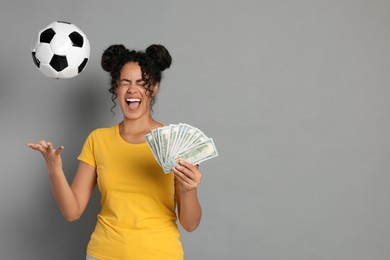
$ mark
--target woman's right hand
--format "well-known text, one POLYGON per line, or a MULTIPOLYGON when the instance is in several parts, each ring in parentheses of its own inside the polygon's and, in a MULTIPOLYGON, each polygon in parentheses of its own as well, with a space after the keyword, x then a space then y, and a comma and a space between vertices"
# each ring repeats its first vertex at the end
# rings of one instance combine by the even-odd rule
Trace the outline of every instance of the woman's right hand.
POLYGON ((28 147, 32 148, 34 150, 40 151, 44 158, 46 162, 46 164, 49 174, 54 173, 58 170, 62 169, 62 160, 60 155, 64 147, 62 146, 56 149, 54 149, 52 143, 44 140, 41 140, 37 143, 28 143, 27 146, 28 147))

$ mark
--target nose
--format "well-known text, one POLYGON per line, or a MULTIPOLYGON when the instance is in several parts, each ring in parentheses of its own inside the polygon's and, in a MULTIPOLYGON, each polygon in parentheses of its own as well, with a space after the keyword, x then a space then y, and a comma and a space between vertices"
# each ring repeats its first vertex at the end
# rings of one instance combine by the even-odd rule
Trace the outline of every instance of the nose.
POLYGON ((127 93, 133 94, 131 93, 136 93, 136 86, 133 84, 129 84, 128 88, 127 89, 127 93))

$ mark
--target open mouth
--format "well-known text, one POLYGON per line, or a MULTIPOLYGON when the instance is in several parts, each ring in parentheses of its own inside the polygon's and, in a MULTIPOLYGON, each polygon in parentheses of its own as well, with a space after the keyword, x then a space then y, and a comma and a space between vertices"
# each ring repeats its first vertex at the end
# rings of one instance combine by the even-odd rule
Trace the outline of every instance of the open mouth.
POLYGON ((138 109, 140 105, 141 101, 140 99, 136 98, 130 98, 126 99, 126 102, 130 110, 134 111, 138 109))

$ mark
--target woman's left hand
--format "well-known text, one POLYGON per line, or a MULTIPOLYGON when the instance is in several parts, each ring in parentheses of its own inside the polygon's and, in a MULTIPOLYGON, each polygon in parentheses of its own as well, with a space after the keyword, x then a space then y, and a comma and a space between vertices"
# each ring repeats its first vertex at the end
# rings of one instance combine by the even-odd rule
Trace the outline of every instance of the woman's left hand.
POLYGON ((178 182, 179 186, 181 192, 184 192, 192 190, 197 188, 201 182, 202 174, 198 169, 200 165, 193 165, 185 161, 181 160, 180 160, 177 165, 173 168, 173 172, 175 176, 175 180, 178 182))

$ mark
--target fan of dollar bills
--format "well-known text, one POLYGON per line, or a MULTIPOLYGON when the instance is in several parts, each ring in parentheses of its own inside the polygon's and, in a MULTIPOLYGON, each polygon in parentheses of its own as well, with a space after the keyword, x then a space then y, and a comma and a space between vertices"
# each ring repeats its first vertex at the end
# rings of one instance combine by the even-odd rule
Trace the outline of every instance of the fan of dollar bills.
POLYGON ((145 138, 155 158, 166 174, 167 173, 171 172, 173 167, 176 165, 178 160, 184 160, 192 164, 199 164, 207 160, 219 156, 212 138, 207 137, 203 132, 195 127, 182 123, 178 124, 171 124, 168 126, 157 128, 153 130, 145 136, 145 138))

